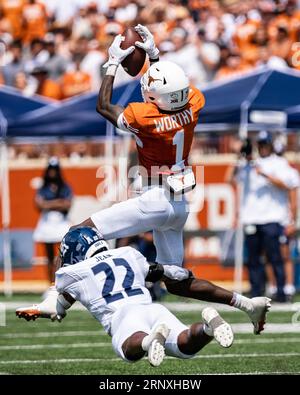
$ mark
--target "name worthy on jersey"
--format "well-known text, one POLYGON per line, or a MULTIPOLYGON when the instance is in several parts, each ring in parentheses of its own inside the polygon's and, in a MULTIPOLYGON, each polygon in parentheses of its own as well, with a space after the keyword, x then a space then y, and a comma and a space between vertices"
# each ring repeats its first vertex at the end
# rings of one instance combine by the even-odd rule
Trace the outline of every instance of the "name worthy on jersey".
POLYGON ((143 166, 147 171, 148 175, 156 176, 158 174, 152 174, 151 169, 166 166, 169 168, 183 160, 186 166, 193 138, 195 127, 198 121, 199 111, 203 108, 205 101, 203 94, 196 88, 192 86, 189 91, 189 99, 185 108, 181 110, 170 112, 160 110, 155 104, 149 103, 130 103, 118 118, 118 127, 122 130, 134 133, 136 140, 140 166, 143 166))

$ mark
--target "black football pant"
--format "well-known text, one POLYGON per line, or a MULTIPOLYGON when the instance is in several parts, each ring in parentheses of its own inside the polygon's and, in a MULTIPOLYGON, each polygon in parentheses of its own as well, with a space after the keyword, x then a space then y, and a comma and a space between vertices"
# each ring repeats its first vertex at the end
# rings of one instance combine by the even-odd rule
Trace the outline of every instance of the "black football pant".
POLYGON ((251 286, 251 293, 252 297, 263 295, 265 288, 265 269, 261 257, 264 252, 268 261, 272 265, 277 284, 277 296, 279 300, 284 300, 285 296, 284 294, 285 276, 283 259, 281 254, 280 237, 282 234, 282 226, 278 223, 267 223, 269 224, 245 226, 245 239, 248 256, 248 267, 251 286))

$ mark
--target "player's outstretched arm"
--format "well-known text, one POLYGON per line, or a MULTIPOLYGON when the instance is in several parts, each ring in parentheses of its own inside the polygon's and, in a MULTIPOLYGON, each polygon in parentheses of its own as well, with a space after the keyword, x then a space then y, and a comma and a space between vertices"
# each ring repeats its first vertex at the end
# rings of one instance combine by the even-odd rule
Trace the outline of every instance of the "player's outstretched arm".
POLYGON ((98 113, 108 120, 115 126, 117 126, 117 121, 119 116, 124 110, 124 108, 118 105, 111 104, 112 90, 113 86, 114 76, 106 75, 103 80, 101 86, 98 97, 98 100, 96 109, 98 113))
POLYGON ((98 98, 96 110, 105 118, 111 122, 115 126, 117 126, 117 120, 119 116, 124 109, 123 107, 116 105, 111 103, 113 84, 116 72, 119 65, 128 55, 134 51, 135 47, 132 46, 124 50, 119 47, 124 39, 124 37, 120 35, 117 35, 114 40, 109 49, 109 59, 105 65, 103 66, 107 68, 106 74, 102 82, 99 93, 98 98))

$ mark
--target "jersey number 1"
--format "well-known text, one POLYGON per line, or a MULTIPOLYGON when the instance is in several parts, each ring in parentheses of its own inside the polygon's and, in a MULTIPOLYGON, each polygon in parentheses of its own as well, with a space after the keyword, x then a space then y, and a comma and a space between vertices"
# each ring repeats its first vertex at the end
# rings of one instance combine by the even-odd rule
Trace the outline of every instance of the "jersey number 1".
MULTIPOLYGON (((112 294, 115 283, 115 276, 112 268, 107 262, 102 262, 91 268, 95 276, 96 274, 103 272, 105 273, 106 277, 102 291, 102 295, 106 302, 108 304, 120 299, 123 299, 124 297, 122 292, 112 294)), ((123 281, 122 286, 128 297, 138 295, 143 293, 142 289, 138 288, 131 288, 134 281, 134 273, 128 262, 122 258, 117 258, 112 260, 116 267, 121 266, 126 267, 126 274, 123 281)))
POLYGON ((173 145, 176 145, 176 164, 182 161, 183 157, 184 143, 184 130, 182 129, 178 131, 177 131, 173 139, 173 145))

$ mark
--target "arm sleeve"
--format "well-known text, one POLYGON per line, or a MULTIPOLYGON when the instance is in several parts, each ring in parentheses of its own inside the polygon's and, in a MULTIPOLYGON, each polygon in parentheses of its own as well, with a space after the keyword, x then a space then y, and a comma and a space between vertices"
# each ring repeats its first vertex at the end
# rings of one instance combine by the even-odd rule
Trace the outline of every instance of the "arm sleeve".
POLYGON ((299 173, 295 168, 291 167, 290 167, 288 172, 288 176, 286 178, 286 183, 289 189, 294 189, 299 188, 300 184, 300 177, 299 173))
POLYGON ((274 176, 275 177, 285 184, 286 188, 290 190, 294 189, 299 187, 300 183, 299 172, 288 164, 284 166, 276 168, 276 172, 269 171, 269 169, 266 169, 265 172, 268 175, 274 176))
POLYGON ((124 131, 132 133, 136 133, 135 134, 139 132, 139 125, 136 119, 136 117, 134 111, 134 103, 132 103, 127 106, 124 111, 120 114, 118 118, 117 123, 118 128, 124 131))
POLYGON ((76 287, 77 282, 75 278, 71 275, 70 274, 65 272, 63 268, 57 271, 55 275, 55 286, 58 292, 61 293, 66 292, 71 295, 75 300, 76 298, 77 293, 76 291, 77 285, 76 287))

